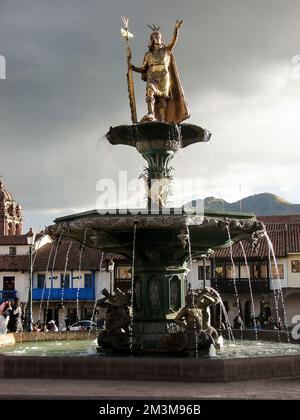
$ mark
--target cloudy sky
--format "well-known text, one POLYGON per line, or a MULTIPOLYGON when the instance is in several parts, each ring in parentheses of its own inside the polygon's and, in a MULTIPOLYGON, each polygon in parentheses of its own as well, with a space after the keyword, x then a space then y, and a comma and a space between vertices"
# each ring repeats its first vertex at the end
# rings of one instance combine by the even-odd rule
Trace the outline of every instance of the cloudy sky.
MULTIPOLYGON (((137 66, 141 63, 149 38, 148 24, 162 25, 162 33, 166 41, 170 39, 175 21, 179 18, 185 20, 174 52, 191 114, 190 121, 213 132, 211 143, 194 145, 178 154, 173 163, 177 179, 199 179, 201 186, 197 191, 191 191, 190 198, 212 195, 233 201, 247 195, 266 191, 275 193, 292 202, 300 202, 300 148, 298 144, 300 136, 300 0, 108 0, 0 0, 0 54, 6 58, 7 80, 0 80, 0 172, 7 187, 24 207, 26 225, 38 229, 49 223, 57 216, 95 208, 99 193, 95 188, 101 178, 118 179, 118 170, 128 170, 128 180, 137 178, 142 171, 144 162, 134 149, 108 145, 103 136, 111 126, 130 123, 130 117, 125 73, 126 63, 124 44, 120 36, 121 14, 130 16, 130 27, 135 36, 132 43, 133 61, 137 66)), ((144 94, 145 85, 136 74, 135 83, 139 118, 146 113, 144 94)))

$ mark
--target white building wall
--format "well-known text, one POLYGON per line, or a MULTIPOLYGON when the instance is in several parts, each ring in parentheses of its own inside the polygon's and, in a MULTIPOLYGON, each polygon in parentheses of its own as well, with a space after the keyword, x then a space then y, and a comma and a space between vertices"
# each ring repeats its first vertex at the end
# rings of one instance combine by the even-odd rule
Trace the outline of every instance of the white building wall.
MULTIPOLYGON (((85 281, 84 280, 84 274, 87 273, 91 273, 91 271, 87 270, 74 270, 73 273, 73 288, 83 288, 84 286, 85 281)), ((71 284, 70 282, 70 287, 72 287, 71 284)), ((71 278, 70 276, 70 280, 71 282, 71 278)), ((64 271, 60 272, 63 273, 63 272, 64 271)))
POLYGON ((294 326, 299 323, 300 311, 300 289, 296 289, 295 293, 292 293, 286 297, 285 298, 286 317, 289 326, 294 326))
MULTIPOLYGON (((102 295, 101 291, 105 288, 109 291, 110 291, 110 273, 104 270, 100 271, 102 272, 98 271, 96 272, 95 279, 95 293, 96 299, 99 299, 104 296, 102 295)), ((112 279, 112 284, 113 282, 113 277, 112 279)))
POLYGON ((287 263, 288 269, 287 267, 288 279, 288 287, 296 288, 300 288, 300 273, 293 273, 292 270, 292 261, 295 260, 300 260, 300 253, 292 253, 294 254, 289 254, 287 258, 287 263))
MULTIPOLYGON (((9 255, 9 251, 10 247, 15 247, 16 249, 16 255, 29 255, 29 245, 25 244, 26 245, 18 245, 13 244, 9 245, 0 245, 0 255, 9 255)), ((36 251, 48 243, 52 242, 51 238, 47 235, 45 235, 35 243, 33 251, 35 252, 36 251)))
MULTIPOLYGON (((46 283, 46 288, 51 288, 51 283, 53 288, 61 288, 61 278, 64 274, 64 270, 56 270, 51 273, 51 270, 46 273, 45 271, 35 271, 33 277, 33 287, 36 288, 37 286, 37 282, 38 274, 47 274, 46 283), (51 280, 51 275, 52 277, 52 283, 51 280)), ((69 288, 84 288, 85 283, 84 276, 86 274, 90 274, 93 272, 90 270, 74 271, 66 270, 66 275, 69 275, 69 288)))
POLYGON ((29 246, 27 245, 15 245, 11 244, 13 245, 1 245, 0 248, 0 255, 9 255, 9 248, 11 247, 15 247, 16 249, 16 255, 29 255, 29 246))
MULTIPOLYGON (((271 290, 276 290, 280 288, 284 288, 288 287, 288 259, 286 258, 278 258, 277 260, 277 264, 279 265, 283 265, 284 274, 284 278, 279 280, 276 277, 272 279, 270 279, 270 286, 271 290)), ((272 260, 272 264, 274 267, 274 264, 272 260)), ((300 278, 300 273, 299 275, 299 280, 300 278)))
MULTIPOLYGON (((188 270, 187 277, 187 281, 188 285, 191 284, 191 288, 194 289, 203 288, 203 280, 199 280, 198 275, 198 268, 199 266, 203 266, 203 261, 194 259, 192 262, 192 266, 189 262, 187 266, 188 270)), ((211 284, 210 279, 206 279, 206 286, 210 288, 211 284)), ((211 266, 211 263, 208 259, 206 262, 206 266, 209 267, 211 266)))
POLYGON ((0 290, 3 290, 3 277, 7 276, 14 277, 15 279, 15 289, 17 292, 17 296, 20 300, 22 302, 26 302, 27 300, 29 285, 29 276, 28 272, 23 273, 21 272, 7 271, 3 271, 1 272, 0 273, 0 290))
POLYGON ((18 272, 15 277, 15 288, 17 291, 17 296, 20 300, 22 302, 27 302, 28 297, 29 283, 29 273, 27 272, 22 273, 18 272))
POLYGON ((53 241, 48 235, 44 235, 46 236, 43 236, 38 240, 35 242, 34 247, 34 251, 36 251, 45 245, 49 243, 52 243, 53 241))

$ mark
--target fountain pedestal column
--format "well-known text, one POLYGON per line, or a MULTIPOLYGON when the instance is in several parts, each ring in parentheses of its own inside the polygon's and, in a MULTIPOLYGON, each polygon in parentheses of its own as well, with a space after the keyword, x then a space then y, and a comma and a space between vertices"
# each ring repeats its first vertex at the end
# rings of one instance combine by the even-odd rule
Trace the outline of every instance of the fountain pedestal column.
POLYGON ((168 332, 170 328, 171 317, 185 304, 186 269, 182 267, 175 268, 170 271, 162 267, 161 268, 155 267, 146 269, 144 268, 135 270, 134 292, 134 331, 142 337, 144 348, 150 347, 154 348, 158 348, 160 343, 160 337, 168 332))

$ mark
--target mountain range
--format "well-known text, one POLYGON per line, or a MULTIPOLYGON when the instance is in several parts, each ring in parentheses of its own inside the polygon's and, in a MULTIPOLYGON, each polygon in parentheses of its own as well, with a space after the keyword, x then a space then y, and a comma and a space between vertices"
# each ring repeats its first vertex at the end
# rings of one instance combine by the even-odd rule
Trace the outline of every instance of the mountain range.
MULTIPOLYGON (((211 197, 206 197, 204 200, 204 206, 207 211, 220 211, 253 213, 258 216, 277 215, 289 215, 300 214, 300 204, 293 204, 278 196, 271 193, 261 193, 245 197, 238 201, 231 203, 219 198, 211 197)), ((193 200, 192 205, 196 206, 198 200, 193 200)), ((203 203, 203 199, 199 199, 200 203, 203 203)))

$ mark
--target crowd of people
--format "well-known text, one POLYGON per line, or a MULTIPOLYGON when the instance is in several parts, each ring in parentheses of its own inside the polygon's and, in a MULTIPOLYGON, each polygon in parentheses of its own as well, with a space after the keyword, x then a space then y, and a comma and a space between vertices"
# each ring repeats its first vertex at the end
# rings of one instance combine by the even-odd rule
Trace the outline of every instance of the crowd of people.
POLYGON ((283 328, 282 322, 281 322, 280 318, 275 322, 272 316, 265 317, 263 313, 260 313, 259 316, 251 318, 250 324, 245 326, 240 313, 238 313, 233 322, 233 328, 235 329, 239 329, 241 330, 245 328, 249 328, 259 330, 265 329, 268 330, 277 330, 281 331, 283 328))
MULTIPOLYGON (((19 298, 15 298, 11 303, 9 300, 4 300, 0 305, 0 334, 11 333, 21 333, 24 329, 23 325, 25 321, 23 316, 23 312, 22 307, 20 303, 19 298)), ((39 332, 41 331, 48 332, 48 331, 57 332, 58 328, 54 320, 51 320, 45 324, 43 324, 39 321, 33 324, 32 325, 32 332, 39 332)))
POLYGON ((15 298, 12 302, 5 300, 1 303, 0 308, 0 333, 13 332, 22 332, 23 328, 22 321, 22 309, 18 298, 15 298))

